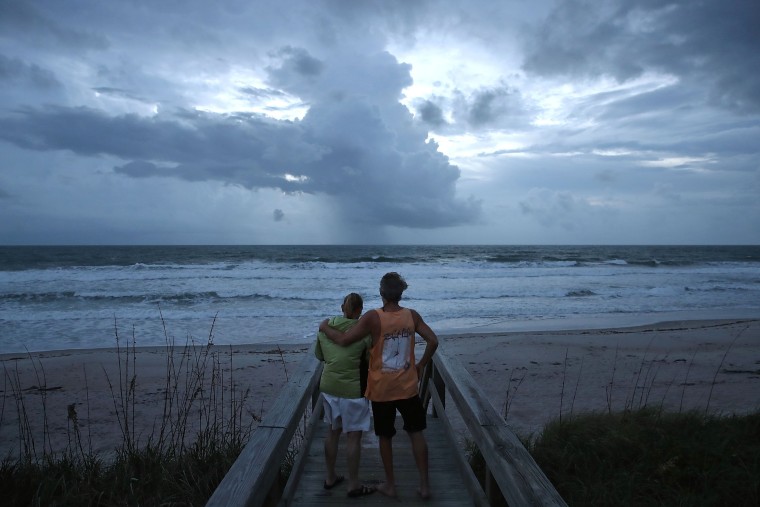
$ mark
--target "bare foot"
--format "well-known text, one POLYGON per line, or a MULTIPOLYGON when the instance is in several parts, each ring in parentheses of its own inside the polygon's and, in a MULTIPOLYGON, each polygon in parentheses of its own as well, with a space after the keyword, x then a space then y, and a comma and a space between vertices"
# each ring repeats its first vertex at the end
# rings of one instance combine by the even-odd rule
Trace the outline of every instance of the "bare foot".
POLYGON ((432 497, 430 490, 427 488, 423 489, 418 489, 417 492, 420 497, 424 500, 428 500, 432 497))
POLYGON ((384 495, 393 498, 397 498, 397 493, 394 485, 388 485, 388 484, 384 482, 377 486, 377 491, 384 495))

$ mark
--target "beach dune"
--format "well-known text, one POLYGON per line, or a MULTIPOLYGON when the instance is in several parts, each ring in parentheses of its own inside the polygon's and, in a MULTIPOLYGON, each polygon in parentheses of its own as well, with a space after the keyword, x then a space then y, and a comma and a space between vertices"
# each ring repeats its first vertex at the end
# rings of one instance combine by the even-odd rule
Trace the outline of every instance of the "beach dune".
MULTIPOLYGON (((617 411, 645 406, 660 407, 670 411, 693 410, 722 414, 745 413, 760 410, 760 319, 667 322, 630 328, 475 334, 441 336, 441 351, 460 360, 511 427, 521 435, 537 434, 549 420, 589 411, 617 411)), ((46 451, 61 452, 74 443, 75 425, 85 448, 98 453, 110 453, 124 441, 125 423, 139 444, 155 436, 166 406, 167 382, 182 391, 187 372, 208 351, 207 368, 215 371, 227 400, 244 398, 244 418, 254 423, 268 410, 288 376, 293 375, 304 354, 311 354, 310 344, 291 345, 217 345, 192 349, 176 348, 169 352, 163 347, 53 351, 0 355, 4 378, 1 385, 3 400, 0 415, 0 455, 15 456, 32 442, 36 455, 46 451), (130 407, 124 422, 125 407, 130 407)))

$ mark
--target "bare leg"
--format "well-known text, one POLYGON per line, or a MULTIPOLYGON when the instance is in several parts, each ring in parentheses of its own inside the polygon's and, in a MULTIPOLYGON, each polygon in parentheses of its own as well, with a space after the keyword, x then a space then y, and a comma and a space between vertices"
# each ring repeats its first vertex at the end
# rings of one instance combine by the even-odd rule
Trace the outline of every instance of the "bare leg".
POLYGON ((418 492, 423 499, 428 499, 431 495, 429 480, 428 447, 422 430, 414 433, 409 433, 412 446, 413 455, 420 475, 420 486, 418 492))
POLYGON ((349 480, 348 489, 350 491, 357 489, 361 487, 359 480, 359 467, 361 451, 361 445, 362 431, 355 431, 351 432, 347 432, 347 454, 348 476, 349 480))
POLYGON ((395 479, 394 475, 393 462, 392 437, 379 436, 379 449, 385 473, 386 481, 378 487, 378 491, 387 496, 392 497, 396 497, 395 479))
POLYGON ((340 435, 342 431, 342 428, 334 429, 330 428, 324 442, 324 448, 326 469, 325 484, 330 485, 334 484, 337 479, 336 469, 335 469, 338 450, 338 444, 340 435))

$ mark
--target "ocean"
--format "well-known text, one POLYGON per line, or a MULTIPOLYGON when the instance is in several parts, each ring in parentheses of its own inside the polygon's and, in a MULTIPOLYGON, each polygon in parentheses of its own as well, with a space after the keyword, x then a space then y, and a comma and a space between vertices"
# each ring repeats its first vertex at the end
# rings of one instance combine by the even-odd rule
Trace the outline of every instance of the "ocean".
POLYGON ((438 334, 617 327, 683 319, 760 317, 760 246, 37 246, 33 247, 0 247, 0 353, 48 350, 114 347, 118 341, 139 346, 212 342, 217 345, 259 343, 284 344, 311 343, 321 319, 338 314, 343 295, 356 291, 365 298, 365 310, 381 306, 378 290, 380 277, 388 271, 399 271, 410 284, 401 304, 415 308, 438 334))

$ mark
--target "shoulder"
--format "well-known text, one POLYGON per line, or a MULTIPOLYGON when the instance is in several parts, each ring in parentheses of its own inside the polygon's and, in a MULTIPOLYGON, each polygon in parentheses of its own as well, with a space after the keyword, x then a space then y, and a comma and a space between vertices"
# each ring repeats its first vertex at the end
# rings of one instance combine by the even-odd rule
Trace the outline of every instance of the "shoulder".
POLYGON ((357 319, 350 319, 343 316, 335 316, 328 322, 329 326, 344 332, 352 327, 357 323, 357 319))
POLYGON ((329 319, 328 324, 332 327, 334 327, 338 325, 347 320, 349 320, 342 316, 334 316, 329 319))
POLYGON ((380 309, 372 309, 364 313, 360 319, 362 325, 361 329, 373 335, 373 336, 379 331, 381 324, 380 309))
POLYGON ((374 321, 378 320, 380 316, 379 313, 383 309, 371 309, 364 313, 361 318, 367 321, 374 321))

